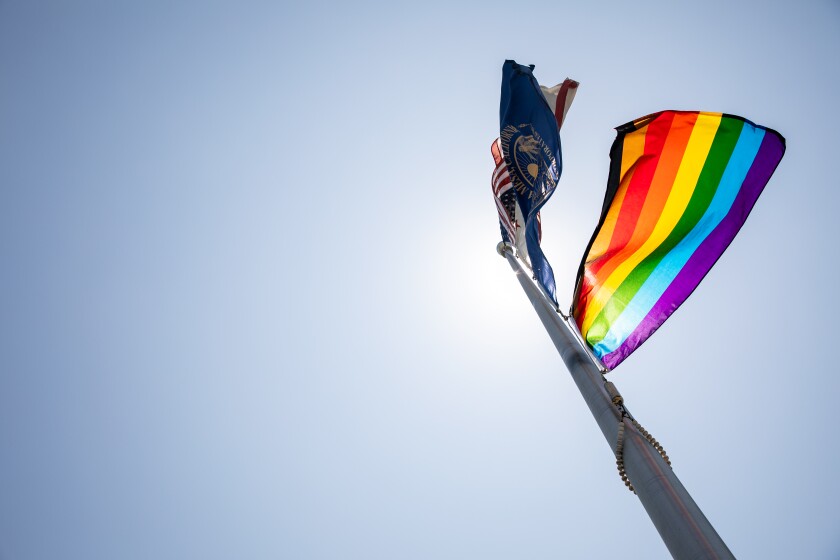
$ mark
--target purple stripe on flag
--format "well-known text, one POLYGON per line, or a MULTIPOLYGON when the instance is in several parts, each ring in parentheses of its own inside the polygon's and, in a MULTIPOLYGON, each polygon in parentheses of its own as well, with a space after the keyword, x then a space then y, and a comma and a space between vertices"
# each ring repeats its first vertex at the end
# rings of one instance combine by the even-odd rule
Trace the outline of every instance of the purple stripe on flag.
POLYGON ((785 150, 784 144, 778 135, 768 130, 764 138, 754 161, 728 214, 701 244, 671 284, 646 316, 629 337, 614 351, 602 357, 602 361, 607 368, 612 369, 637 348, 687 299, 730 244, 746 220, 755 203, 778 165, 785 150))

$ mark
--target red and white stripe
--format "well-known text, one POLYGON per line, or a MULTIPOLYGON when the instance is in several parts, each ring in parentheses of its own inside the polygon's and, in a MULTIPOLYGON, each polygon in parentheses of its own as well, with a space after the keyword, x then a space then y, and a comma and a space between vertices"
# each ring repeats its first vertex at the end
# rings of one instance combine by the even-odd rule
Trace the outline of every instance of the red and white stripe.
POLYGON ((503 157, 500 139, 496 139, 491 146, 491 150, 496 166, 491 179, 491 184, 500 220, 503 226, 507 231, 508 235, 513 243, 516 238, 517 225, 511 218, 500 197, 506 192, 512 188, 512 182, 503 157))
POLYGON ((573 79, 566 78, 562 83, 550 88, 541 86, 542 92, 555 116, 558 126, 558 130, 561 129, 568 111, 576 94, 579 83, 573 79))

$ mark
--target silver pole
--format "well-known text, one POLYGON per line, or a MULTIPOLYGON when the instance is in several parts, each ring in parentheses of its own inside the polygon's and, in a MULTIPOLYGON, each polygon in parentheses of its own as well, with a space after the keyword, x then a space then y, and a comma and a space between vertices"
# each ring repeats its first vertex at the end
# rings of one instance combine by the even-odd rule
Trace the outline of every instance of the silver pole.
MULTIPOLYGON (((680 560, 721 559, 734 559, 733 555, 681 483, 671 468, 654 448, 630 422, 625 422, 624 447, 624 467, 637 495, 673 558, 680 560)), ((508 261, 556 347, 608 443, 614 451, 617 442, 620 413, 607 392, 604 378, 553 306, 540 291, 506 244, 500 244, 498 250, 508 261)))

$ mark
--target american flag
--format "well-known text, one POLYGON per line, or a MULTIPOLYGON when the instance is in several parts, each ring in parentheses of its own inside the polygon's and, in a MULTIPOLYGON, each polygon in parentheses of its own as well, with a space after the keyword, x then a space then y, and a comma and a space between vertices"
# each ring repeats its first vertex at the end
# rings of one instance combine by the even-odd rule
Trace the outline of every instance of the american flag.
MULTIPOLYGON (((491 145, 491 153, 494 159, 495 166, 491 180, 491 184, 498 212, 503 240, 513 245, 521 259, 528 263, 527 249, 523 233, 524 218, 519 210, 513 185, 504 158, 501 141, 498 137, 491 145)), ((568 78, 564 82, 551 88, 541 87, 542 92, 557 121, 558 131, 562 126, 567 112, 575 96, 579 83, 568 78)), ((539 214, 537 214, 537 229, 541 239, 541 227, 539 214)))
POLYGON ((502 153, 501 139, 497 138, 490 147, 495 163, 495 169, 492 176, 492 187, 499 215, 503 236, 507 236, 506 242, 513 243, 516 237, 516 231, 518 227, 515 211, 516 207, 516 201, 512 183, 502 153))

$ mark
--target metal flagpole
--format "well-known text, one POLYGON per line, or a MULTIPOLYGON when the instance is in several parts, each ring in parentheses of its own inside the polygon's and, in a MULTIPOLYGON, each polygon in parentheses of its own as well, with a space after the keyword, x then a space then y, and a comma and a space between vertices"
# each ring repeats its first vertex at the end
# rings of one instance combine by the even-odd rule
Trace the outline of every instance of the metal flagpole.
POLYGON ((623 416, 613 399, 618 391, 609 392, 606 380, 555 308, 539 290, 513 254, 509 245, 500 243, 497 249, 508 261, 556 347, 608 443, 615 453, 618 440, 620 422, 623 427, 623 463, 625 471, 638 497, 672 556, 679 560, 720 559, 734 559, 733 555, 681 483, 667 462, 633 423, 623 416))

